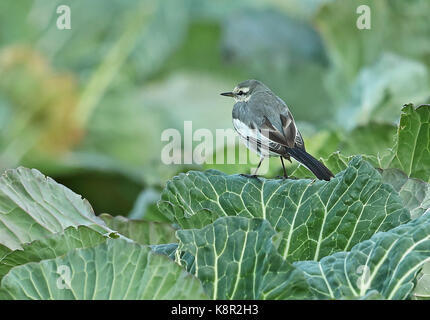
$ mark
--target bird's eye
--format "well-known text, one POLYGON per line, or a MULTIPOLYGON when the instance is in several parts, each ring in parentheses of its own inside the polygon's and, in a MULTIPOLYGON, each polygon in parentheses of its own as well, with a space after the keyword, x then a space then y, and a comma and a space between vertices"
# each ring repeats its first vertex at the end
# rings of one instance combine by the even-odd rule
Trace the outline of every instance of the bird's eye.
POLYGON ((245 93, 243 91, 239 91, 238 94, 239 95, 243 95, 245 93))

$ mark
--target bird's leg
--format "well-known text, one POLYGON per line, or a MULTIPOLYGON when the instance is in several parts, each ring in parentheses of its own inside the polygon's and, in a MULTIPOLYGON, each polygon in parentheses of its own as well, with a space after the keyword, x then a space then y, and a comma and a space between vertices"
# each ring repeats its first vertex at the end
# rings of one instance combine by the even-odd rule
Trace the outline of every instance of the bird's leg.
POLYGON ((250 178, 258 178, 257 174, 259 167, 260 169, 261 164, 264 159, 264 158, 263 156, 260 160, 260 161, 254 173, 255 174, 250 175, 246 174, 239 174, 242 176, 250 178))
POLYGON ((284 173, 284 178, 287 179, 288 177, 284 163, 282 156, 280 158, 282 165, 284 173))
POLYGON ((259 169, 264 159, 264 157, 262 157, 261 156, 260 161, 254 173, 254 176, 257 176, 258 169, 259 169))

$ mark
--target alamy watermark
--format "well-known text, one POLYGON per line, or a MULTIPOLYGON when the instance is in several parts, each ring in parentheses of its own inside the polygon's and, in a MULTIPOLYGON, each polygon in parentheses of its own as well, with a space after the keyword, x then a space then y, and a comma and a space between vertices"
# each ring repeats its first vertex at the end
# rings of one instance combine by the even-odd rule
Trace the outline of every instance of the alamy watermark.
POLYGON ((371 28, 371 10, 369 6, 367 5, 361 5, 357 7, 356 12, 359 15, 356 21, 356 25, 358 29, 363 30, 365 29, 370 30, 371 28))
MULTIPOLYGON (((56 22, 57 28, 60 30, 71 30, 71 8, 67 5, 59 5, 56 10, 56 12, 58 15, 56 22)), ((371 8, 367 5, 361 5, 357 7, 356 12, 359 16, 357 17, 356 24, 357 28, 361 30, 371 30, 371 8)))
POLYGON ((59 265, 56 272, 59 275, 56 282, 56 285, 58 289, 71 289, 71 285, 72 273, 70 267, 66 265, 59 265))
MULTIPOLYGON (((161 162, 166 165, 177 164, 248 164, 257 165, 261 159, 260 155, 266 157, 270 154, 267 145, 251 139, 244 139, 240 142, 237 134, 234 129, 216 129, 215 132, 205 128, 200 128, 193 131, 192 121, 184 121, 183 135, 178 129, 173 128, 165 129, 161 135, 161 141, 164 145, 161 151, 161 162), (258 150, 259 154, 252 152, 247 153, 247 147, 253 150, 258 150), (239 148, 237 153, 237 147, 239 148)), ((254 132, 259 141, 265 141, 269 133, 263 130, 254 132)), ((264 161, 258 171, 261 175, 267 173, 269 168, 269 161, 264 161)))
POLYGON ((357 287, 361 290, 359 291, 365 292, 369 286, 370 285, 369 280, 370 282, 370 274, 371 276, 370 268, 366 265, 361 265, 356 269, 356 273, 360 275, 357 280, 356 283, 357 287))
POLYGON ((59 5, 56 11, 59 16, 57 17, 56 24, 58 29, 61 30, 70 30, 71 28, 71 10, 69 6, 67 5, 59 5))

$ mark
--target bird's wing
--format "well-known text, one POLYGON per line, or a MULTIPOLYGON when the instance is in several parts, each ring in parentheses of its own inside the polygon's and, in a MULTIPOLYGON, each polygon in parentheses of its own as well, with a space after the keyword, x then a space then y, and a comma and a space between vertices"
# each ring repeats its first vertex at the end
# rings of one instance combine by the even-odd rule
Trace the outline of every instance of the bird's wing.
POLYGON ((272 141, 291 148, 295 146, 297 131, 294 121, 291 116, 290 112, 286 115, 280 113, 279 117, 281 125, 281 129, 276 128, 266 115, 265 117, 264 115, 262 124, 260 126, 260 130, 263 135, 267 136, 272 141))
POLYGON ((258 126, 261 130, 263 135, 267 136, 270 140, 274 142, 290 148, 295 148, 297 141, 299 145, 303 145, 303 141, 297 128, 293 117, 287 106, 281 99, 274 95, 265 93, 264 95, 257 95, 252 103, 254 107, 252 111, 259 120, 258 126))
POLYGON ((233 120, 233 125, 236 131, 246 143, 247 145, 251 145, 254 147, 251 149, 259 150, 263 154, 266 152, 273 153, 281 155, 285 155, 285 149, 283 145, 274 142, 262 134, 260 130, 256 129, 255 123, 246 124, 242 122, 237 118, 233 120))

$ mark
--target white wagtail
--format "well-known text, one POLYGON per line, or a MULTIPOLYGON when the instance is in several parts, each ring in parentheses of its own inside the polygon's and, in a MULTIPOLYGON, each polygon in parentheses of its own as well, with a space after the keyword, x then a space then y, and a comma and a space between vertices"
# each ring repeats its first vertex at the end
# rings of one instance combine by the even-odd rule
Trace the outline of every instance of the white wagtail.
POLYGON ((272 156, 279 156, 284 170, 284 177, 288 178, 283 161, 283 157, 291 162, 290 156, 297 160, 310 170, 318 179, 329 180, 334 176, 332 172, 318 160, 306 152, 303 139, 301 134, 297 128, 294 119, 285 102, 273 93, 269 88, 259 81, 255 80, 247 80, 237 85, 231 92, 220 93, 224 96, 233 97, 236 102, 233 108, 232 114, 233 118, 233 125, 241 140, 250 149, 257 153, 260 157, 260 161, 254 174, 256 176, 258 170, 264 158, 272 156))

